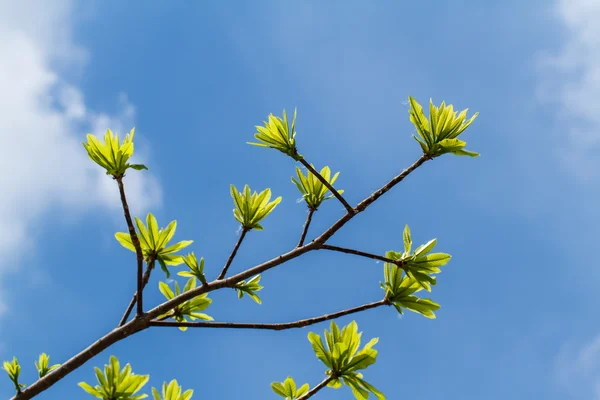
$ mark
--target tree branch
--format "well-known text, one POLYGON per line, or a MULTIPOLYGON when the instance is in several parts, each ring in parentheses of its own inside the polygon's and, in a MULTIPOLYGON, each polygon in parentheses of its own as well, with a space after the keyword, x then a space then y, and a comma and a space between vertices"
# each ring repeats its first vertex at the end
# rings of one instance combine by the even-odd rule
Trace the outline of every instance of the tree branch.
MULTIPOLYGON (((234 287, 236 283, 268 270, 308 252, 316 249, 323 244, 357 214, 347 213, 313 241, 284 254, 228 278, 211 282, 186 292, 152 309, 143 315, 110 332, 73 357, 56 369, 38 380, 19 394, 15 395, 11 400, 28 400, 50 387, 90 359, 115 343, 149 327, 151 320, 165 313, 190 299, 202 294, 226 287, 234 287)), ((394 178, 379 190, 361 202, 357 207, 357 211, 361 212, 381 196, 430 158, 424 155, 399 175, 394 178)), ((135 239, 139 247, 139 241, 133 229, 132 244, 135 239)), ((127 220, 128 210, 125 214, 127 220)))
MULTIPOLYGON (((120 327, 126 323, 129 316, 137 300, 137 291, 133 296, 127 308, 118 325, 120 327)), ((144 289, 147 284, 149 280, 150 276, 155 264, 155 260, 153 258, 148 265, 145 272, 143 277, 142 290, 144 289)))
POLYGON ((317 210, 309 207, 309 210, 306 221, 304 225, 302 233, 298 244, 297 247, 301 247, 304 243, 312 218, 313 214, 313 213, 317 210))
POLYGON ((356 210, 346 201, 342 195, 338 193, 338 191, 334 189, 332 185, 303 158, 299 160, 305 168, 306 167, 318 180, 322 182, 337 199, 341 202, 348 212, 350 214, 355 214, 356 210))
POLYGON ((364 252, 357 250, 324 244, 318 247, 318 249, 330 250, 333 251, 356 255, 363 257, 381 261, 398 265, 401 264, 399 261, 373 254, 364 252))
POLYGON ((150 326, 165 327, 179 327, 202 328, 246 329, 269 330, 279 331, 289 329, 300 328, 329 320, 335 319, 340 317, 378 307, 384 305, 388 305, 387 301, 384 299, 379 301, 366 304, 352 308, 317 317, 285 323, 245 323, 223 322, 188 322, 166 321, 154 320, 150 321, 150 326))
POLYGON ((143 287, 143 254, 139 240, 133 224, 126 198, 123 182, 123 176, 114 178, 118 184, 120 195, 125 217, 128 227, 129 233, 131 237, 132 243, 136 251, 137 265, 137 299, 138 297, 136 315, 139 316, 143 315, 143 299, 142 295, 143 287))
POLYGON ((304 400, 308 399, 314 395, 323 388, 327 386, 331 381, 335 379, 335 376, 331 375, 330 375, 321 382, 316 386, 304 395, 297 399, 300 400, 304 400))
POLYGON ((239 238, 234 247, 234 248, 227 261, 221 272, 217 278, 217 280, 220 280, 224 278, 226 274, 229 267, 237 253, 238 250, 246 234, 249 230, 248 228, 244 227, 242 227, 242 231, 239 238))

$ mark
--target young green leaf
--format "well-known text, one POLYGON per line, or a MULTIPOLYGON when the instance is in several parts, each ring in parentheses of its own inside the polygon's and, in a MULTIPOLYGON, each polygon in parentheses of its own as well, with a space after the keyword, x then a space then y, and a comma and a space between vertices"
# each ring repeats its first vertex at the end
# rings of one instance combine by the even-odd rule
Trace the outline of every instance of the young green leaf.
POLYGON ((480 154, 465 150, 466 142, 456 139, 462 132, 466 130, 475 119, 479 113, 475 113, 469 120, 465 120, 468 109, 463 110, 457 117, 452 105, 446 106, 445 102, 441 103, 440 107, 434 106, 430 99, 430 115, 428 120, 425 115, 422 107, 413 97, 409 96, 410 109, 409 110, 410 120, 415 127, 419 137, 414 136, 421 146, 423 153, 431 157, 438 157, 444 154, 449 153, 462 156, 469 156, 474 157, 480 154))
POLYGON ((35 362, 36 369, 38 370, 38 374, 39 378, 43 377, 60 366, 60 364, 56 364, 49 367, 49 356, 44 353, 42 353, 39 357, 38 361, 35 362))
POLYGON ((13 383, 14 386, 17 393, 20 393, 22 388, 26 388, 26 385, 19 383, 19 377, 21 368, 16 357, 13 357, 13 361, 3 361, 3 368, 7 373, 9 378, 13 383))
POLYGON ((257 131, 254 136, 259 143, 248 142, 248 144, 256 146, 272 148, 277 150, 291 157, 297 162, 303 158, 297 151, 295 139, 296 133, 295 129, 296 113, 295 109, 291 128, 290 128, 285 110, 283 110, 283 119, 270 114, 268 118, 268 122, 264 121, 264 126, 256 126, 257 131))
POLYGON ((180 387, 178 383, 175 379, 168 383, 164 382, 162 388, 162 392, 159 392, 156 388, 152 387, 153 400, 190 400, 193 394, 193 390, 188 390, 184 392, 181 386, 180 387))
POLYGON ((281 196, 270 202, 271 194, 270 189, 266 189, 259 194, 257 192, 251 193, 249 186, 245 185, 243 192, 239 192, 235 186, 231 184, 230 189, 231 195, 234 201, 235 208, 233 209, 234 216, 242 225, 246 229, 262 230, 263 229, 259 222, 269 215, 281 200, 281 196))
POLYGON ((95 373, 99 384, 94 387, 85 382, 80 382, 78 385, 89 394, 99 399, 136 400, 146 398, 148 394, 137 394, 148 381, 150 375, 137 375, 132 372, 130 364, 127 364, 121 371, 119 361, 115 356, 111 356, 108 365, 105 365, 104 374, 99 368, 95 368, 95 373))
POLYGON ((87 134, 87 142, 83 144, 90 158, 96 163, 106 170, 106 174, 118 178, 123 177, 128 168, 132 168, 136 170, 148 169, 145 165, 139 164, 132 164, 126 163, 133 154, 134 150, 133 138, 134 138, 135 129, 132 129, 126 136, 120 145, 118 133, 114 134, 109 128, 104 137, 104 144, 95 136, 91 134, 87 134))
MULTIPOLYGON (((326 186, 314 175, 309 170, 305 177, 300 168, 296 167, 296 172, 298 180, 291 178, 292 182, 296 185, 302 194, 306 203, 310 209, 315 210, 320 206, 322 202, 334 197, 333 193, 327 196, 328 190, 326 186)), ((330 167, 326 166, 320 171, 320 175, 333 186, 339 175, 339 171, 331 177, 330 167)), ((339 195, 343 193, 343 190, 338 190, 339 195)), ((314 168, 314 165, 310 165, 314 168)))
MULTIPOLYGON (((163 319, 167 317, 172 318, 179 322, 186 322, 188 319, 192 321, 198 319, 210 321, 214 319, 206 314, 198 312, 205 310, 211 304, 212 300, 207 297, 207 292, 181 304, 171 311, 158 317, 158 319, 163 319)), ((175 281, 175 293, 165 282, 159 282, 159 289, 164 296, 169 300, 181 294, 181 290, 177 281, 175 281)), ((183 290, 184 293, 196 288, 196 278, 191 276, 188 280, 183 290)), ((188 327, 178 327, 182 331, 186 331, 188 327)))
POLYGON ((329 368, 326 373, 333 378, 327 386, 338 389, 343 383, 350 387, 356 399, 367 399, 370 392, 380 399, 385 399, 382 393, 362 379, 362 375, 359 371, 367 368, 376 362, 377 352, 373 347, 379 339, 375 338, 359 350, 362 333, 358 333, 358 325, 353 321, 341 329, 332 321, 330 325, 330 331, 324 330, 325 346, 320 336, 312 332, 307 335, 318 358, 329 368))
POLYGON ((309 385, 307 384, 302 385, 300 388, 296 389, 296 384, 292 378, 288 376, 283 382, 274 382, 270 385, 273 391, 280 396, 285 398, 285 400, 295 400, 308 393, 309 389, 309 385))
MULTIPOLYGON (((170 275, 167 265, 174 266, 182 264, 185 260, 182 256, 175 253, 188 246, 194 242, 192 240, 182 241, 167 247, 176 230, 177 222, 173 221, 165 228, 159 229, 156 218, 149 212, 146 218, 146 225, 137 217, 134 218, 138 231, 138 236, 146 262, 148 263, 152 260, 158 261, 161 268, 169 279, 170 275)), ((129 233, 119 232, 114 236, 122 246, 131 251, 135 252, 135 248, 132 243, 131 237, 129 233)))
POLYGON ((178 276, 189 277, 187 278, 195 277, 199 279, 202 284, 207 284, 206 279, 204 273, 204 258, 201 258, 199 262, 193 252, 183 257, 184 263, 189 267, 189 271, 178 272, 178 276))
POLYGON ((252 278, 246 282, 245 280, 240 282, 236 284, 234 288, 238 294, 238 298, 240 299, 246 294, 253 299, 256 303, 261 304, 261 300, 256 293, 264 288, 259 284, 261 277, 260 275, 257 275, 252 278))

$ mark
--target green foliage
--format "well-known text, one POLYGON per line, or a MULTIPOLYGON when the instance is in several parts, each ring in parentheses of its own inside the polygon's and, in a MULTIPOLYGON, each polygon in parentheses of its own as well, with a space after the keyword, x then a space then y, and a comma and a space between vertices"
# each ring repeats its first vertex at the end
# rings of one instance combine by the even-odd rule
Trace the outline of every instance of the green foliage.
POLYGON ((164 382, 162 388, 162 396, 155 387, 152 388, 153 400, 188 400, 192 398, 193 392, 191 389, 184 392, 183 391, 182 387, 178 385, 177 381, 175 379, 168 383, 164 382))
POLYGON ((296 400, 307 393, 309 390, 309 385, 307 384, 302 385, 300 388, 296 389, 296 384, 292 378, 288 376, 283 382, 273 382, 271 385, 272 390, 277 394, 286 399, 284 400, 296 400))
POLYGON ((56 364, 49 367, 48 368, 49 362, 49 356, 44 353, 43 353, 39 356, 39 360, 35 363, 36 368, 38 371, 39 378, 43 377, 50 372, 59 367, 60 367, 60 364, 56 364))
MULTIPOLYGON (((314 174, 307 170, 307 176, 304 175, 299 167, 296 167, 296 171, 298 180, 291 178, 292 182, 294 182, 302 194, 305 201, 310 209, 316 210, 321 204, 324 201, 334 197, 333 193, 326 197, 328 189, 314 174)), ((339 176, 339 171, 331 177, 330 167, 326 166, 320 171, 320 175, 332 186, 339 176)), ((337 190, 339 194, 343 194, 344 190, 337 190)), ((311 164, 313 168, 315 167, 311 164)))
POLYGON ((240 299, 246 294, 253 299, 256 303, 261 304, 261 300, 256 292, 264 288, 259 284, 261 277, 260 275, 257 275, 252 278, 246 282, 247 281, 242 281, 237 283, 234 288, 238 294, 238 298, 240 299))
POLYGON ((94 387, 84 382, 77 384, 88 393, 97 398, 105 400, 136 400, 146 398, 148 394, 140 394, 136 395, 149 380, 149 375, 137 375, 132 372, 130 364, 127 364, 121 371, 119 361, 114 355, 110 357, 109 365, 105 365, 104 374, 99 368, 95 368, 96 377, 99 384, 94 387))
POLYGON ((392 251, 386 252, 386 257, 400 262, 402 268, 408 276, 413 279, 427 291, 431 292, 431 285, 436 285, 436 280, 434 275, 441 272, 440 268, 448 263, 452 257, 448 254, 444 253, 430 253, 438 242, 435 238, 417 248, 412 254, 411 251, 412 241, 410 229, 406 224, 403 234, 404 244, 404 253, 392 251))
POLYGON ((410 230, 407 224, 403 232, 404 245, 404 253, 392 251, 386 252, 386 257, 400 262, 401 267, 393 263, 384 263, 384 277, 385 283, 380 284, 385 293, 386 299, 396 308, 399 313, 403 315, 403 308, 423 315, 431 319, 435 318, 434 311, 440 308, 438 304, 427 298, 420 298, 413 295, 422 290, 431 291, 431 285, 436 283, 434 275, 441 272, 440 267, 446 265, 452 257, 448 254, 442 253, 427 254, 436 246, 436 238, 421 246, 411 253, 412 241, 410 230))
POLYGON ((24 388, 27 386, 25 384, 21 384, 18 382, 21 368, 16 357, 15 356, 11 362, 7 361, 3 361, 3 368, 7 373, 10 379, 13 383, 17 392, 20 393, 22 388, 24 388))
POLYGON ((254 136, 260 143, 255 143, 249 142, 247 143, 256 146, 272 148, 280 151, 298 161, 304 158, 297 151, 295 139, 296 134, 295 130, 296 110, 294 111, 294 115, 291 127, 290 129, 285 109, 283 111, 283 119, 270 114, 267 121, 264 122, 264 126, 256 126, 257 132, 254 136))
MULTIPOLYGON (((187 321, 186 317, 193 321, 197 319, 212 321, 214 319, 206 314, 198 312, 205 310, 211 304, 212 300, 207 297, 207 292, 179 305, 173 310, 157 318, 162 319, 168 316, 179 322, 183 322, 187 321)), ((159 289, 164 296, 169 300, 170 300, 182 293, 179 285, 177 281, 175 281, 175 292, 164 282, 159 282, 159 289)), ((184 287, 183 292, 188 292, 196 287, 196 277, 191 277, 184 287)), ((178 327, 182 331, 187 330, 187 327, 178 327)))
POLYGON ((255 191, 252 195, 248 185, 245 185, 243 192, 239 192, 235 186, 231 184, 230 190, 234 203, 235 207, 233 211, 235 217, 242 225, 246 229, 262 230, 264 228, 258 223, 263 219, 270 214, 281 200, 281 195, 273 201, 269 203, 271 196, 271 190, 268 188, 259 194, 255 191))
POLYGON ((358 332, 357 324, 354 320, 340 331, 337 325, 332 320, 329 331, 325 330, 324 334, 326 346, 322 341, 320 336, 312 332, 308 333, 308 338, 316 355, 329 369, 325 373, 333 378, 328 387, 339 388, 344 384, 350 387, 356 399, 362 400, 369 398, 369 392, 373 394, 379 399, 385 399, 384 395, 373 386, 362 379, 362 374, 358 372, 367 368, 376 362, 377 351, 372 347, 378 342, 378 338, 371 339, 362 349, 358 351, 362 334, 358 332))
POLYGON ((204 258, 201 258, 199 263, 194 253, 193 252, 183 257, 184 263, 189 267, 190 271, 184 271, 178 272, 178 276, 189 277, 187 278, 195 277, 199 279, 202 284, 207 284, 206 279, 204 273, 204 258))
POLYGON ((114 136, 112 132, 109 128, 104 137, 104 144, 95 135, 87 134, 87 143, 82 143, 87 151, 90 158, 99 165, 106 170, 106 174, 116 177, 122 177, 128 168, 132 168, 137 170, 148 169, 145 165, 139 164, 128 164, 127 162, 134 152, 134 146, 133 141, 135 129, 133 129, 126 136, 122 144, 119 144, 119 136, 117 132, 114 136))
MULTIPOLYGON (((168 247, 166 247, 176 231, 177 221, 173 221, 165 228, 159 230, 156 218, 149 212, 146 219, 146 225, 137 217, 134 219, 138 229, 138 236, 146 262, 153 260, 157 260, 168 279, 171 273, 167 270, 167 265, 177 266, 184 262, 184 258, 180 255, 174 254, 178 251, 192 244, 193 240, 181 241, 168 247)), ((129 233, 121 232, 117 232, 115 237, 123 247, 135 252, 135 248, 133 244, 129 233)))
POLYGON ((465 150, 466 142, 456 138, 474 121, 478 114, 476 112, 469 120, 465 120, 468 109, 463 110, 457 117, 452 105, 446 106, 444 101, 440 107, 434 106, 430 99, 430 115, 428 120, 424 114, 422 107, 413 97, 409 96, 410 107, 409 112, 410 116, 410 120, 415 126, 420 139, 413 135, 413 136, 419 143, 424 153, 432 157, 437 157, 447 153, 450 153, 461 156, 469 156, 474 157, 480 154, 465 150))

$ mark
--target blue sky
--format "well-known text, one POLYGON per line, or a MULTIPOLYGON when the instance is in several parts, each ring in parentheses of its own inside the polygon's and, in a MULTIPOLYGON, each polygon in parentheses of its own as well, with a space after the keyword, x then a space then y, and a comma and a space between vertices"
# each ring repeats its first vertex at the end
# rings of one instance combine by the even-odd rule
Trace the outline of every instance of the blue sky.
MULTIPOLYGON (((153 212, 162 226, 175 219, 179 222, 175 239, 194 239, 191 250, 205 258, 208 274, 215 277, 238 237, 228 185, 269 188, 284 199, 258 232, 250 232, 230 270, 237 272, 287 251, 296 244, 307 212, 293 183, 294 163, 278 153, 245 145, 268 114, 298 108, 298 146, 309 162, 341 172, 338 185, 355 205, 420 156, 408 118, 407 95, 481 112, 465 136, 470 149, 483 154, 475 159, 446 156, 427 164, 336 234, 330 243, 376 253, 401 247, 401 229, 409 223, 417 243, 437 237, 439 250, 454 255, 430 296, 442 306, 433 322, 411 312, 400 318, 392 309, 377 309, 337 321, 343 324, 356 319, 365 339, 380 337, 378 361, 364 376, 391 399, 600 399, 600 326, 596 316, 599 274, 594 255, 600 231, 598 156, 600 121, 595 103, 600 91, 599 1, 587 0, 474 2, 456 1, 438 5, 401 5, 397 2, 286 2, 174 4, 106 1, 81 3, 59 0, 51 7, 38 1, 0 2, 0 88, 0 158, 2 194, 0 201, 0 359, 20 358, 25 384, 35 380, 34 359, 46 351, 54 362, 63 362, 115 326, 135 287, 135 259, 113 239, 114 232, 126 230, 115 184, 87 159, 81 143, 89 131, 100 135, 108 127, 122 132, 136 126, 136 155, 151 171, 128 175, 126 185, 135 216, 153 212)), ((305 336, 311 330, 322 334, 325 323, 300 330, 273 332, 151 329, 118 343, 38 397, 45 400, 85 398, 78 381, 94 382, 93 366, 103 366, 113 353, 137 372, 152 375, 148 389, 173 378, 195 391, 194 399, 276 398, 268 385, 289 375, 312 386, 322 380, 324 371, 305 336)), ((236 298, 234 291, 213 293, 209 314, 220 321, 283 322, 319 315, 381 299, 382 264, 344 255, 319 252, 302 257, 263 275, 262 305, 236 298)), ((344 213, 341 205, 331 200, 316 215, 309 236, 314 237, 344 213)), ((322 390, 317 399, 351 399, 349 388, 322 390)), ((157 272, 147 290, 147 304, 160 303, 157 272)), ((0 397, 13 395, 9 379, 1 379, 0 397)))

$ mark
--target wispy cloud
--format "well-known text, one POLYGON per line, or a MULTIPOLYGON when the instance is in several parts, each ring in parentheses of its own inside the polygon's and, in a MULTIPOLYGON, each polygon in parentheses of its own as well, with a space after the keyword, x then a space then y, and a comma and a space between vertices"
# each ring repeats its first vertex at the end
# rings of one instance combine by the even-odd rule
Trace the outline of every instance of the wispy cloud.
POLYGON ((559 133, 562 144, 559 157, 565 166, 570 169, 580 178, 586 180, 599 177, 597 152, 600 146, 600 117, 597 100, 600 96, 600 26, 600 3, 596 0, 559 0, 553 11, 558 22, 562 25, 564 41, 557 51, 543 54, 540 58, 540 67, 542 74, 539 90, 540 98, 544 101, 555 102, 558 106, 558 114, 560 121, 559 133))
MULTIPOLYGON (((62 212, 79 213, 92 208, 118 208, 118 195, 110 181, 87 157, 81 144, 88 130, 100 135, 108 127, 122 131, 131 129, 135 110, 123 94, 119 100, 121 111, 115 116, 87 109, 82 92, 70 79, 73 73, 84 67, 87 52, 73 43, 71 36, 74 15, 73 10, 74 4, 66 0, 52 2, 51 7, 35 1, 0 2, 0 88, 0 179, 1 194, 0 201, 0 279, 17 262, 15 248, 23 253, 23 246, 35 247, 31 239, 36 224, 49 208, 58 206, 62 212)), ((160 202, 160 186, 150 174, 130 174, 127 191, 138 211, 160 202)), ((0 313, 5 310, 4 299, 0 290, 0 313)))
POLYGON ((555 370, 556 380, 563 390, 570 394, 578 398, 595 399, 600 399, 600 334, 588 342, 581 344, 582 343, 569 342, 563 345, 555 360, 555 370))

